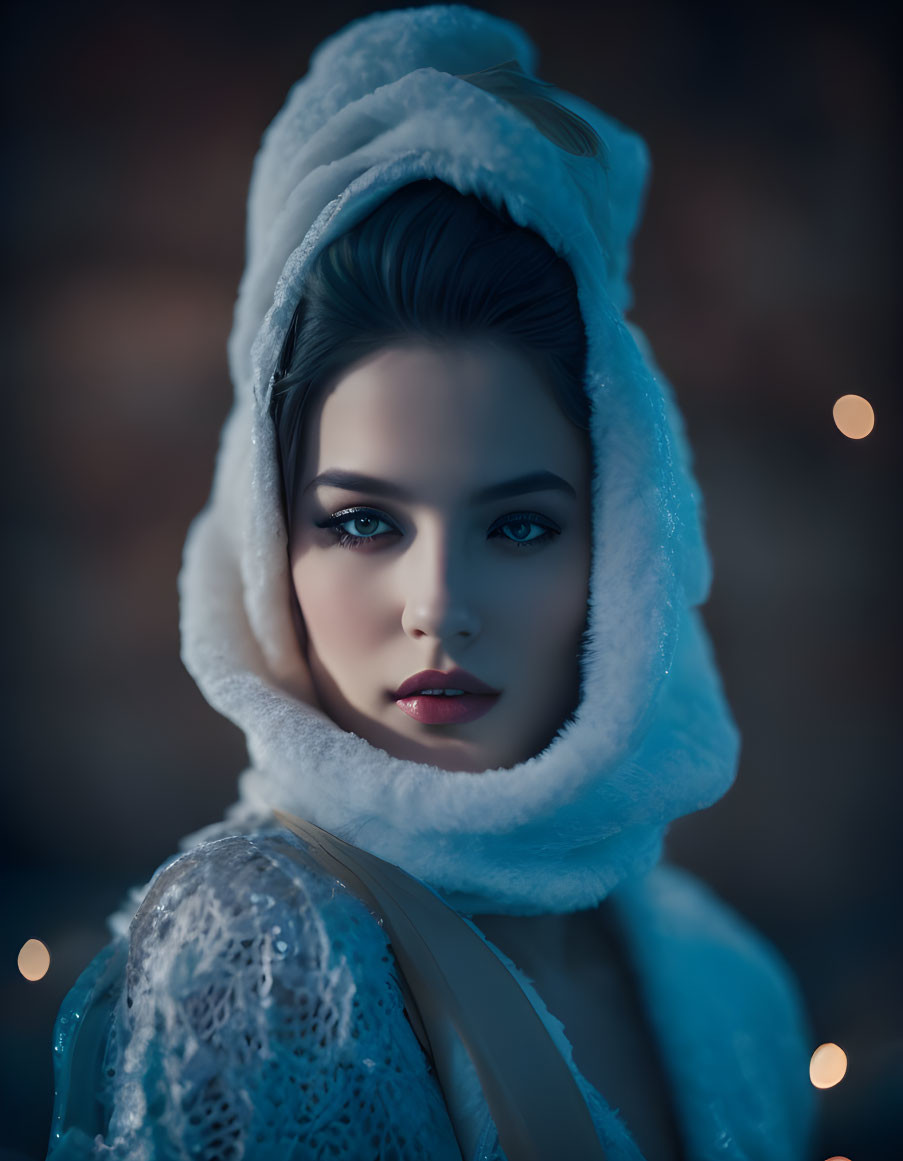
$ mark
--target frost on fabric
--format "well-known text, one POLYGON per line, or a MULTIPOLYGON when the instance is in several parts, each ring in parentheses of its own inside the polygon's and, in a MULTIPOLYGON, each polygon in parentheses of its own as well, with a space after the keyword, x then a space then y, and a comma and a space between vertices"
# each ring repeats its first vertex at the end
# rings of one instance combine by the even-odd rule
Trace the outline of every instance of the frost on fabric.
POLYGON ((167 865, 157 875, 132 924, 126 977, 106 1055, 104 1084, 110 1113, 106 1135, 92 1143, 77 1131, 65 1135, 53 1157, 189 1158, 210 1161, 370 1158, 437 1158, 458 1156, 443 1100, 421 1049, 405 1019, 392 956, 382 931, 360 902, 317 868, 297 865, 299 846, 288 835, 227 837, 205 845, 167 865))

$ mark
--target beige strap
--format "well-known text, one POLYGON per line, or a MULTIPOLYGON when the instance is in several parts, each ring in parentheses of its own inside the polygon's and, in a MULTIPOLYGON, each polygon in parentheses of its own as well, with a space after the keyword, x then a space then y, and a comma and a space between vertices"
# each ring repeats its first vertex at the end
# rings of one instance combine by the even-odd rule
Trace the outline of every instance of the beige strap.
MULTIPOLYGON (((297 817, 275 811, 278 821, 303 840, 318 863, 362 900, 381 919, 416 1011, 409 1011, 415 1031, 419 1021, 442 1088, 447 1092, 453 1088, 453 1055, 459 1043, 464 1046, 477 1073, 507 1161, 560 1161, 564 1158, 604 1161, 604 1153, 580 1087, 542 1020, 513 974, 474 928, 427 885, 397 867, 297 817)), ((449 1113, 460 1143, 461 1137, 452 1105, 449 1113)))

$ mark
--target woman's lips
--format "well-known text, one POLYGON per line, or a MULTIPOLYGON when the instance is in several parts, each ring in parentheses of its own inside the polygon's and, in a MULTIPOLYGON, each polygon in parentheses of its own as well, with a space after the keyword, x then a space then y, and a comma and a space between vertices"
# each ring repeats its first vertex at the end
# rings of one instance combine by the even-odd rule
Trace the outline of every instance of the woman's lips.
POLYGON ((446 725, 467 723, 483 716, 494 706, 499 696, 495 693, 487 694, 463 692, 456 695, 420 693, 397 699, 395 703, 401 710, 417 721, 430 725, 446 725))
POLYGON ((424 670, 406 679, 391 696, 397 706, 412 718, 427 725, 449 725, 470 722, 486 714, 494 705, 501 694, 465 670, 455 667, 448 671, 424 670))

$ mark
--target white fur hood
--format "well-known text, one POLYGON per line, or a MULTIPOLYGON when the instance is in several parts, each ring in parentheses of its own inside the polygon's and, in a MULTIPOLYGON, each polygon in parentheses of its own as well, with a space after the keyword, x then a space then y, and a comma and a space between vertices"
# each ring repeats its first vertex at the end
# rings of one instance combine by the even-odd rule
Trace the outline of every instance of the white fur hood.
POLYGON ((229 828, 277 807, 302 816, 425 879, 464 911, 558 912, 590 906, 659 857, 664 829, 672 819, 712 803, 733 777, 738 742, 695 606, 705 598, 709 576, 695 487, 678 413, 641 340, 626 324, 628 242, 639 214, 648 161, 641 140, 584 102, 557 90, 555 96, 591 124, 606 146, 605 164, 562 151, 511 105, 457 77, 514 59, 532 74, 535 54, 521 31, 505 21, 462 7, 434 7, 378 14, 354 23, 322 46, 265 135, 254 169, 249 204, 247 257, 228 351, 237 399, 222 438, 211 499, 189 532, 181 581, 183 659, 209 702, 246 732, 251 760, 229 828), (290 615, 288 563, 273 426, 268 413, 270 380, 313 255, 398 187, 431 176, 465 193, 478 192, 545 237, 573 268, 588 337, 587 390, 592 402, 594 457, 594 557, 582 704, 544 752, 513 768, 460 774, 394 758, 337 727, 314 707, 290 615))

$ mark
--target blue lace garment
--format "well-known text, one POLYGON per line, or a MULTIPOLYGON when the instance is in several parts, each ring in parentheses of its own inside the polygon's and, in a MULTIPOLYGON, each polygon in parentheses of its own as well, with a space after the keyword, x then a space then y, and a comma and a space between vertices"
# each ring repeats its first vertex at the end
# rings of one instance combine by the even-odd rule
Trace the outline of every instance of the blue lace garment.
MULTIPOLYGON (((432 1070, 406 1018, 392 953, 379 924, 356 897, 316 868, 298 867, 293 836, 271 831, 208 842, 160 868, 137 912, 128 935, 105 948, 80 978, 62 1007, 55 1034, 57 1101, 49 1157, 54 1161, 109 1157, 141 1161, 179 1159, 281 1161, 458 1159, 461 1155, 432 1070), (80 1042, 90 1020, 103 1031, 92 1054, 80 1042)), ((694 1161, 800 1158, 811 1103, 798 1007, 784 969, 763 942, 689 877, 668 867, 615 891, 640 985, 672 1087, 687 1157, 694 1161)), ((610 1161, 642 1161, 627 1127, 577 1071, 558 1025, 563 1050, 585 1094, 610 1161)), ((469 1096, 471 1128, 466 1161, 502 1157, 483 1096, 477 1087, 469 1096)))

